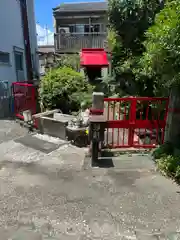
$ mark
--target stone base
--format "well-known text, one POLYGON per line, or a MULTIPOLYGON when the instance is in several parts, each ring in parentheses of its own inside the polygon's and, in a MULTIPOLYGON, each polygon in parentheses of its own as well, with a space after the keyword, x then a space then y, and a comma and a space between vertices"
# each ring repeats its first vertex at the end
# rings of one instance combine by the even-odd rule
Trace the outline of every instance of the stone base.
POLYGON ((60 113, 59 114, 59 110, 54 110, 52 111, 48 111, 43 113, 37 114, 33 116, 37 121, 38 127, 40 131, 40 133, 45 134, 47 134, 53 137, 56 137, 61 139, 66 140, 66 126, 67 126, 69 121, 70 121, 75 117, 71 115, 67 115, 60 113))
POLYGON ((69 127, 66 127, 66 132, 67 140, 70 141, 75 145, 79 147, 87 147, 87 146, 89 143, 89 138, 87 134, 86 133, 86 127, 79 128, 75 128, 71 127, 67 126, 69 127))

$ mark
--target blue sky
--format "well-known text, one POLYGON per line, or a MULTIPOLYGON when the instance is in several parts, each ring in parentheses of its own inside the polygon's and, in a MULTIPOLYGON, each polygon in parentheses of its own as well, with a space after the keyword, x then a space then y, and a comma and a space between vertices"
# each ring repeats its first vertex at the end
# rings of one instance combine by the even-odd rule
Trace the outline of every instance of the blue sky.
POLYGON ((64 2, 65 1, 57 0, 34 0, 35 2, 35 6, 36 20, 39 24, 43 26, 47 24, 51 31, 53 30, 52 13, 52 8, 53 8, 57 6, 62 2, 64 2))
POLYGON ((37 23, 36 25, 38 37, 38 44, 40 45, 49 44, 53 44, 53 38, 54 40, 53 33, 53 27, 52 8, 53 8, 65 2, 75 2, 96 1, 98 0, 63 0, 34 0, 35 4, 35 8, 36 22, 37 23), (46 30, 46 29, 46 24, 48 28, 48 30, 46 30), (48 38, 47 36, 48 34, 48 38))
POLYGON ((49 44, 53 44, 53 23, 52 12, 52 8, 56 7, 57 6, 62 2, 64 2, 61 0, 34 0, 35 4, 36 25, 36 26, 38 37, 38 44, 41 45, 49 44), (48 31, 46 30, 46 26, 48 27, 48 31), (48 33, 48 38, 47 36, 48 33))

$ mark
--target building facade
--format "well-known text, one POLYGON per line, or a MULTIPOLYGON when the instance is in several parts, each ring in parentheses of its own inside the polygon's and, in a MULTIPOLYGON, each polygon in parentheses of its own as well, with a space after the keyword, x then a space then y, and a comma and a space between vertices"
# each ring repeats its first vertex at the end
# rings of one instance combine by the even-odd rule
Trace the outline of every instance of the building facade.
POLYGON ((35 19, 34 10, 34 0, 0 0, 0 29, 1 33, 0 42, 0 82, 7 82, 10 88, 12 82, 32 80, 34 76, 38 76, 39 66, 38 56, 37 51, 37 40, 35 19))
POLYGON ((51 66, 53 66, 55 62, 55 56, 54 45, 43 45, 38 47, 39 61, 39 68, 40 76, 46 75, 45 74, 47 69, 51 68, 51 66))
POLYGON ((106 48, 107 30, 108 19, 107 16, 107 2, 103 2, 99 1, 100 2, 92 2, 80 3, 82 2, 74 3, 65 3, 53 9, 54 22, 55 42, 55 51, 61 53, 75 53, 79 52, 83 48, 106 48))

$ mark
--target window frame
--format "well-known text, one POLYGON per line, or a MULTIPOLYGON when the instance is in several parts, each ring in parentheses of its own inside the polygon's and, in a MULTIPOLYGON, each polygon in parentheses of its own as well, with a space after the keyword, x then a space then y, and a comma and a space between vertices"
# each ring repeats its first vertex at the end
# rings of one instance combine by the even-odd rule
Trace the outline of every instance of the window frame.
POLYGON ((0 51, 0 64, 6 65, 10 65, 10 53, 8 52, 0 51), (7 55, 8 59, 8 61, 2 61, 1 58, 1 53, 3 55, 7 55))
POLYGON ((19 51, 15 51, 14 55, 15 53, 15 58, 16 70, 19 71, 24 71, 24 56, 23 52, 19 51), (21 58, 20 64, 18 65, 21 65, 20 68, 17 68, 17 65, 16 56, 20 56, 21 58))

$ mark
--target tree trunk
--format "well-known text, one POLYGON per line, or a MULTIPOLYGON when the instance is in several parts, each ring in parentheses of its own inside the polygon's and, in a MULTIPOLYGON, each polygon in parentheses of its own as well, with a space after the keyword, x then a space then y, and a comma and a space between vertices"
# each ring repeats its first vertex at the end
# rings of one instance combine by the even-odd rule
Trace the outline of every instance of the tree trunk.
POLYGON ((173 144, 174 148, 179 148, 180 150, 180 90, 177 88, 175 88, 171 90, 171 91, 169 99, 169 108, 166 125, 164 142, 169 142, 173 144))

